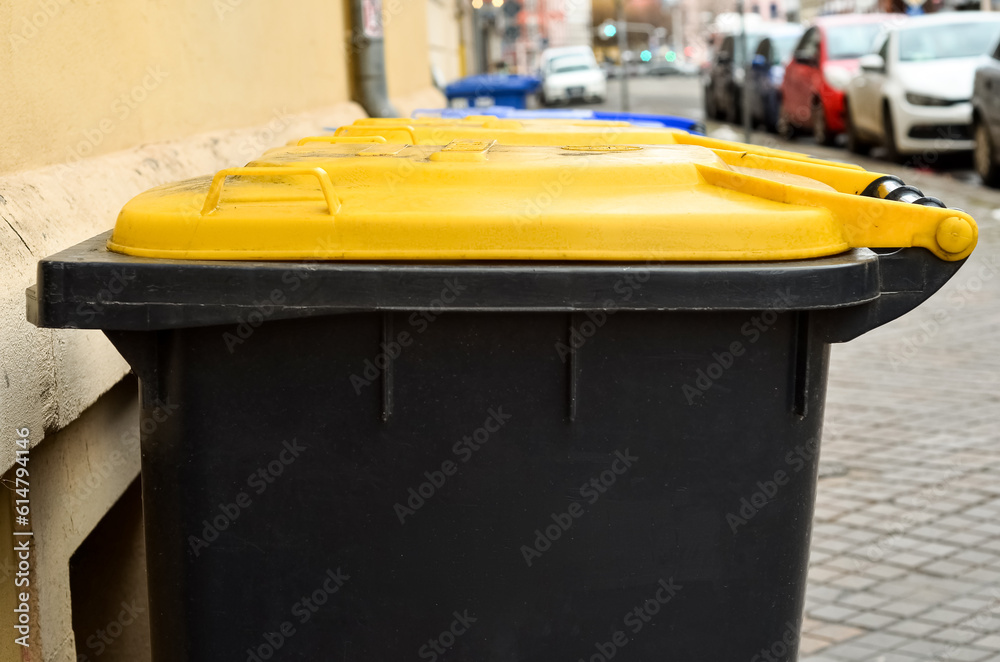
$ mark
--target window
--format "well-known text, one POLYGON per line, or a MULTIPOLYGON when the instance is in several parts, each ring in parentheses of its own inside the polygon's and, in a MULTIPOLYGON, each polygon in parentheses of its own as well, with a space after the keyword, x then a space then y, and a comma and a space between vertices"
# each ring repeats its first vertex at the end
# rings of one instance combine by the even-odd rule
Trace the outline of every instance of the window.
POLYGON ((986 54, 1000 35, 1000 22, 988 21, 921 27, 899 30, 899 60, 905 62, 911 62, 970 57, 986 54))
POLYGON ((773 37, 768 40, 771 44, 769 61, 771 65, 777 65, 781 64, 788 59, 796 43, 797 37, 794 35, 773 37))
POLYGON ((754 56, 762 56, 764 59, 764 61, 770 63, 771 59, 771 39, 765 39, 761 41, 754 56))
POLYGON ((828 60, 856 59, 871 52, 874 42, 882 32, 883 28, 880 23, 864 23, 832 27, 827 29, 826 34, 828 60))
POLYGON ((882 39, 881 45, 878 49, 878 54, 882 57, 884 62, 888 62, 889 44, 890 39, 887 36, 882 39))
POLYGON ((820 36, 817 28, 811 28, 804 35, 795 53, 796 57, 806 59, 818 60, 820 36))

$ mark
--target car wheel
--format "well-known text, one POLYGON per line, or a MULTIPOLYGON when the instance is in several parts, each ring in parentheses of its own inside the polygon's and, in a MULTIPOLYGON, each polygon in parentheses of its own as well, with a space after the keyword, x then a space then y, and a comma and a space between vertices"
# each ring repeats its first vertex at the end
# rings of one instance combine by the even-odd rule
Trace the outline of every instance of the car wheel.
POLYGON ((811 111, 814 138, 817 144, 827 146, 831 146, 835 143, 836 135, 829 128, 826 118, 825 110, 822 104, 819 100, 814 100, 811 111))
POLYGON ((862 155, 866 155, 870 152, 871 144, 863 139, 858 132, 852 117, 849 103, 845 98, 845 115, 846 133, 847 149, 854 154, 862 155))
POLYGON ((776 111, 775 108, 780 109, 781 105, 780 95, 775 98, 769 99, 764 105, 764 126, 767 132, 772 133, 777 133, 777 120, 780 110, 776 111))
POLYGON ((902 157, 899 152, 896 140, 894 125, 892 118, 891 108, 886 101, 883 108, 883 130, 884 136, 883 141, 883 145, 885 149, 885 158, 891 162, 898 163, 902 162, 902 157))
POLYGON ((796 128, 792 122, 787 112, 783 108, 779 111, 776 126, 777 133, 783 140, 791 141, 796 138, 797 132, 796 128))
POLYGON ((728 100, 728 105, 724 113, 726 121, 733 124, 739 124, 741 120, 741 101, 739 92, 733 91, 728 100))
POLYGON ((985 185, 996 188, 1000 186, 1000 168, 994 158, 994 148, 988 126, 981 119, 976 121, 974 126, 975 136, 975 145, 973 155, 975 168, 985 185))
POLYGON ((704 95, 704 110, 706 119, 716 119, 717 110, 714 96, 710 87, 706 85, 703 89, 704 95))

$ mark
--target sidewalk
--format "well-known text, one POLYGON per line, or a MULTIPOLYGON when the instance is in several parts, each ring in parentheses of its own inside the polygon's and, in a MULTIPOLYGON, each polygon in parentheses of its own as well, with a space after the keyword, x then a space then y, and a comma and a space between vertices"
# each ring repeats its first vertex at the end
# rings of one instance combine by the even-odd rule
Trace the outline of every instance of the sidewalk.
MULTIPOLYGON (((1000 222, 991 213, 1000 206, 1000 193, 922 173, 901 172, 903 179, 974 215, 980 225, 980 243, 972 258, 941 292, 911 314, 850 343, 832 347, 832 361, 800 660, 804 662, 867 660, 878 662, 910 662, 919 660, 1000 661, 1000 222)), ((802 145, 798 148, 823 157, 846 158, 846 153, 802 145)), ((864 161, 866 169, 895 172, 900 169, 884 162, 864 161)))

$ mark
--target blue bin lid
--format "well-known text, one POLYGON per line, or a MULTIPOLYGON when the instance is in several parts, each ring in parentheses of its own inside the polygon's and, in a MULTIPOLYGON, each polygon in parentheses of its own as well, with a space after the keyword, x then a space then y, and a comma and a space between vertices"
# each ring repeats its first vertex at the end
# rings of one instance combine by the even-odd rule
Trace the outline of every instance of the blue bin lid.
POLYGON ((444 90, 448 97, 484 94, 495 94, 499 92, 530 94, 541 85, 540 79, 531 76, 487 74, 481 75, 469 76, 450 83, 444 90))
POLYGON ((582 120, 595 119, 593 111, 584 109, 543 109, 527 110, 504 106, 484 107, 423 109, 414 111, 413 117, 438 117, 446 119, 462 119, 471 115, 484 115, 493 116, 504 119, 569 119, 582 120))
POLYGON ((503 106, 491 106, 493 107, 425 109, 415 111, 412 117, 439 117, 447 119, 460 119, 472 115, 489 115, 507 119, 557 119, 625 121, 637 126, 673 128, 704 136, 705 130, 704 125, 695 119, 676 116, 651 114, 598 111, 586 109, 548 109, 524 110, 503 106))

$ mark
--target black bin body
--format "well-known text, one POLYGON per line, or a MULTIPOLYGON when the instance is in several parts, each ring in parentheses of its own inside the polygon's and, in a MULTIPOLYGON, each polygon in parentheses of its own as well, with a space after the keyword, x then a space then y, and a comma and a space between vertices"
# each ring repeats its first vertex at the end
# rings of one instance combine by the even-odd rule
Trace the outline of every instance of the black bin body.
POLYGON ((154 660, 450 660, 502 662, 797 659, 830 342, 845 341, 912 308, 940 287, 961 263, 943 263, 919 248, 878 255, 863 248, 834 258, 758 264, 451 264, 220 263, 149 260, 110 254, 99 237, 40 263, 38 289, 29 291, 29 315, 38 325, 102 327, 140 375, 143 407, 142 474, 154 660), (97 296, 114 269, 129 283, 113 300, 97 296))

